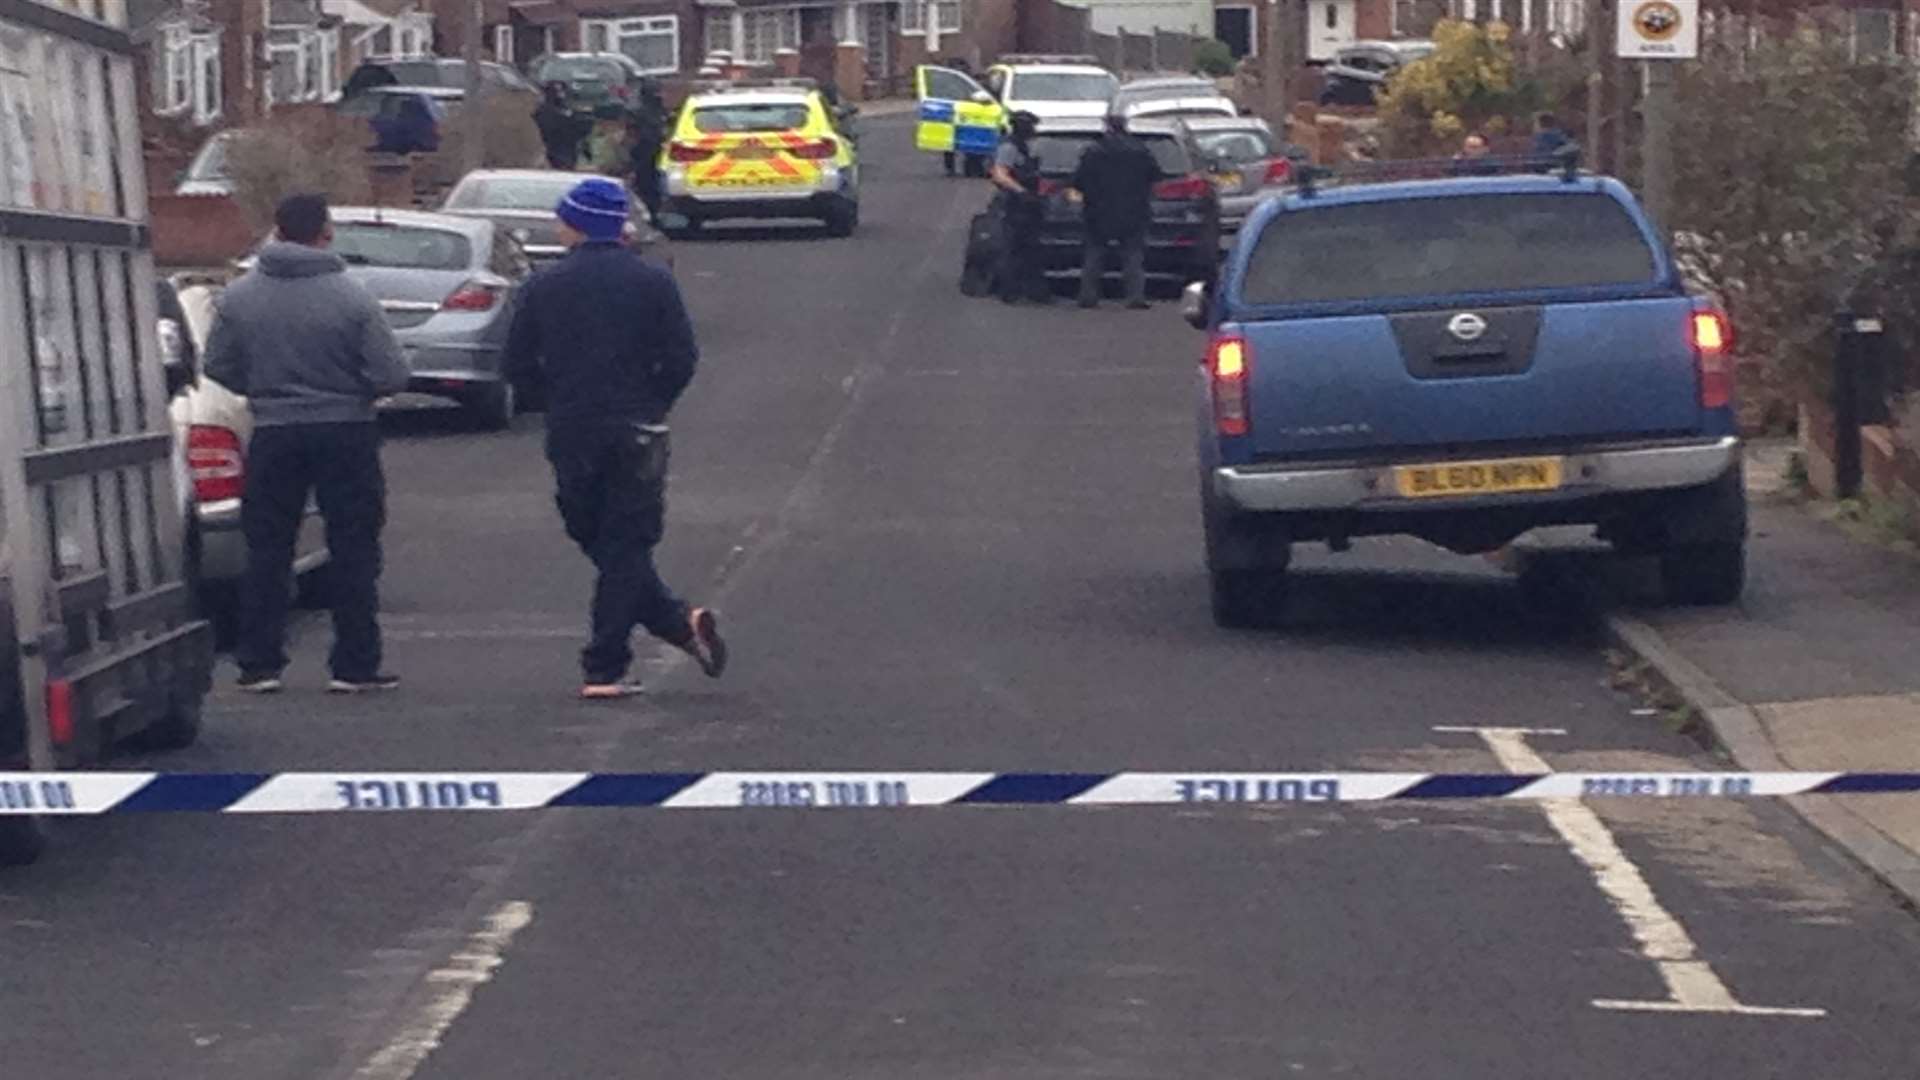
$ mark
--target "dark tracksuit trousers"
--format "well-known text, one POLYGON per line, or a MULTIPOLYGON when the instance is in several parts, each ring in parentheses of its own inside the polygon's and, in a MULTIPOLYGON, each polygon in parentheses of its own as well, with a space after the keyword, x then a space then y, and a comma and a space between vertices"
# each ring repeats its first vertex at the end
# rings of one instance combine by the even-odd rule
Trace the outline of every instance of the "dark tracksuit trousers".
POLYGON ((325 521, 329 561, 324 571, 335 634, 329 662, 333 677, 353 680, 370 678, 381 672, 382 644, 377 621, 377 582, 382 566, 381 532, 385 522, 385 483, 379 455, 380 434, 374 421, 275 425, 258 427, 250 439, 241 520, 249 558, 243 583, 236 662, 248 674, 276 674, 285 667, 284 630, 290 596, 294 547, 311 493, 325 521))
POLYGON ((661 425, 601 424, 550 429, 547 452, 556 476, 556 500, 566 532, 594 564, 597 574, 590 607, 590 641, 581 654, 582 670, 587 683, 612 683, 624 677, 634 656, 629 641, 636 625, 665 641, 682 646, 691 639, 688 605, 673 594, 658 574, 652 553, 664 533, 665 489, 669 458, 669 435, 661 425))

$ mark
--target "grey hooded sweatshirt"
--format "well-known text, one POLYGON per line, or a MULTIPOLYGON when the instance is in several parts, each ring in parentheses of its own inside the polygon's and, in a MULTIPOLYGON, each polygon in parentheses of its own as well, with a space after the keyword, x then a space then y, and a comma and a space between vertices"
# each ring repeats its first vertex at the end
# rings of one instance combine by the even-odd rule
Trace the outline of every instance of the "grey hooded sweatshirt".
POLYGON ((257 426, 373 421, 375 400, 403 391, 410 375, 406 359, 376 300, 363 288, 345 276, 346 264, 332 252, 277 240, 262 247, 255 268, 228 287, 217 302, 216 316, 205 350, 204 374, 249 399, 257 426))

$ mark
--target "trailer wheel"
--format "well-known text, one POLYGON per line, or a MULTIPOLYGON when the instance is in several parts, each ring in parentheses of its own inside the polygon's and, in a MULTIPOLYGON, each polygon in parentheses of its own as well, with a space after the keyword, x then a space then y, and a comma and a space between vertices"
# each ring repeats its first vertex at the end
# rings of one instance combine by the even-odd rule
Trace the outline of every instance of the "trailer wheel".
POLYGON ((157 750, 178 750, 191 746, 198 738, 201 731, 204 699, 200 693, 187 693, 176 690, 169 700, 166 711, 158 721, 146 729, 141 740, 146 747, 157 750))
POLYGON ((35 862, 46 849, 48 838, 46 820, 38 815, 9 816, 0 817, 0 866, 22 866, 35 862))

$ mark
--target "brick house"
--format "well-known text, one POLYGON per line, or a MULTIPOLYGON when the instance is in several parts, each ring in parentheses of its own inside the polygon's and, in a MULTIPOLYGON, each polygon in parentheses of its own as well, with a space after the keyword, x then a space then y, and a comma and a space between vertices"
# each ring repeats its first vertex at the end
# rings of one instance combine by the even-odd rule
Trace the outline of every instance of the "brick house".
MULTIPOLYGON (((695 77, 715 53, 725 53, 737 63, 798 72, 835 83, 850 98, 905 90, 912 67, 930 57, 981 62, 1016 47, 1019 0, 482 0, 483 40, 488 55, 522 67, 547 51, 624 51, 652 74, 669 83, 695 77)), ((451 4, 440 11, 442 54, 457 55, 463 42, 468 4, 451 4)))

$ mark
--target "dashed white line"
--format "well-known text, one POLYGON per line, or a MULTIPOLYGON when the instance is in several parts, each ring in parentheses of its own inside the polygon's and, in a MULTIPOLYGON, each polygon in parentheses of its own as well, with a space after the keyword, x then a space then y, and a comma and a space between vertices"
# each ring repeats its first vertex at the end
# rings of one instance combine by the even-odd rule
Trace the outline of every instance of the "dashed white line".
MULTIPOLYGON (((1593 875, 1595 882, 1626 923, 1637 944, 1640 955, 1655 965, 1671 996, 1664 1000, 1594 999, 1592 1004, 1600 1009, 1627 1011, 1735 1014, 1757 1016, 1816 1018, 1827 1015, 1822 1008, 1753 1006, 1741 1003, 1705 960, 1681 922, 1660 904, 1653 889, 1637 866, 1627 857, 1608 828, 1590 807, 1576 799, 1547 798, 1539 802, 1550 824, 1593 875)), ((1557 729, 1445 727, 1435 730, 1474 733, 1483 739, 1504 768, 1512 773, 1542 774, 1554 771, 1548 762, 1525 742, 1529 734, 1565 734, 1557 729)))
POLYGON ((439 1045, 445 1034, 471 1002, 478 987, 488 981, 504 961, 502 956, 516 934, 533 920, 533 905, 524 901, 510 901, 499 906, 468 939, 463 948, 453 953, 445 964, 427 975, 425 981, 433 990, 427 1002, 406 1023, 395 1038, 353 1073, 354 1080, 409 1080, 439 1045))

